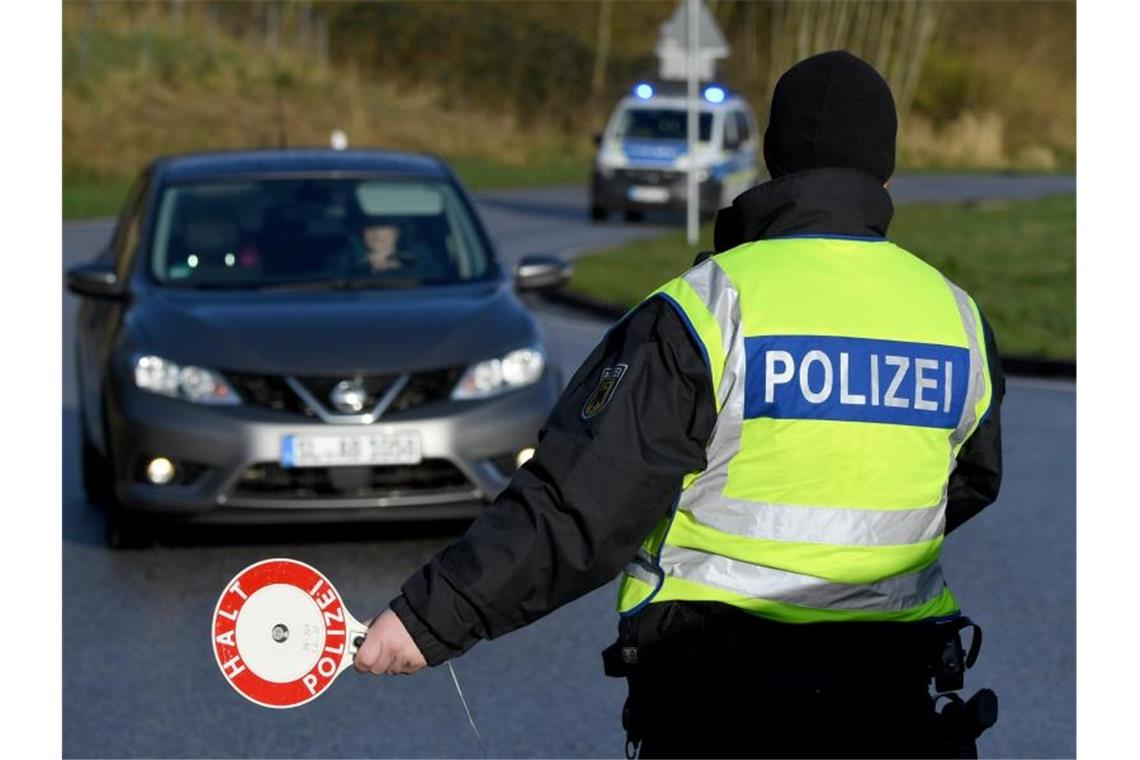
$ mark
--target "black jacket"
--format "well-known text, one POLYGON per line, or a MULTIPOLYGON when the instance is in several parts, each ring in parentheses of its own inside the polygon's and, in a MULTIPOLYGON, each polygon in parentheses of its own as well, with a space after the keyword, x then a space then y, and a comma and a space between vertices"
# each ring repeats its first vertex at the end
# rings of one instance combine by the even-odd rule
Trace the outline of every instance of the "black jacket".
MULTIPOLYGON (((660 299, 649 299, 614 326, 579 368, 540 433, 537 452, 465 534, 408 579, 391 606, 432 666, 462 653, 480 640, 500 636, 535 620, 613 579, 673 504, 685 473, 706 468, 705 449, 716 420, 714 394, 701 350, 673 308, 660 299)), ((760 238, 802 234, 883 236, 894 210, 888 194, 872 177, 857 171, 827 169, 786 176, 743 193, 730 208, 718 214, 715 241, 718 252, 760 238)), ((1001 479, 1000 408, 1005 385, 991 329, 984 326, 994 390, 991 410, 961 450, 949 484, 946 532, 952 531, 996 499, 1001 479)))

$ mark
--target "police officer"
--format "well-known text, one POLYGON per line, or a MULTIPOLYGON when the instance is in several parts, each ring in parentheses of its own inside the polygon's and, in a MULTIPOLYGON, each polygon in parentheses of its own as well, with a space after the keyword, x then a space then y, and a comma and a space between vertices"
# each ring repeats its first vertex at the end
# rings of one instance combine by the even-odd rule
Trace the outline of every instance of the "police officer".
POLYGON ((872 67, 846 52, 830 52, 801 61, 782 76, 774 92, 763 156, 773 179, 740 195, 715 221, 715 252, 660 288, 610 330, 575 375, 544 427, 536 454, 466 534, 413 575, 372 627, 355 661, 358 670, 404 674, 457 657, 479 641, 518 629, 621 574, 619 640, 603 654, 607 673, 628 677, 630 692, 623 715, 630 751, 643 756, 970 756, 977 731, 994 717, 992 699, 964 703, 955 693, 981 639, 959 634, 967 624, 938 564, 942 539, 996 498, 1001 476, 1000 411, 1004 382, 992 332, 972 298, 930 266, 885 238, 894 207, 885 187, 893 171, 897 122, 891 90, 872 67), (952 703, 955 721, 941 719, 935 701, 952 703))

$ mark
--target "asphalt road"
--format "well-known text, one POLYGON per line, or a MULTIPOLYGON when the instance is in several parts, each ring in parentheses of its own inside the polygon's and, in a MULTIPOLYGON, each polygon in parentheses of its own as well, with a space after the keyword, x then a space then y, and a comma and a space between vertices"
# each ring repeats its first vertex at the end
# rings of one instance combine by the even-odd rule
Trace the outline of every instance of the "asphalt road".
MULTIPOLYGON (((102 543, 102 515, 84 500, 78 477, 78 427, 70 353, 74 301, 64 296, 63 515, 63 750, 65 756, 374 756, 401 757, 478 756, 446 669, 431 669, 412 678, 371 679, 347 673, 320 699, 295 711, 258 709, 235 694, 219 675, 206 637, 217 593, 236 571, 264 557, 289 556, 314 564, 334 581, 353 613, 363 618, 384 607, 407 575, 464 528, 457 524, 191 532, 180 532, 155 549, 112 553, 102 543)), ((968 684, 995 687, 1002 700, 1002 721, 980 742, 984 755, 1007 757, 1070 757, 1075 755, 1075 394, 1072 385, 1013 379, 1005 407, 1006 481, 999 502, 947 540, 944 565, 964 609, 986 627, 985 648, 968 684)), ((477 646, 455 666, 491 756, 621 757, 623 738, 617 723, 625 686, 602 675, 599 651, 614 638, 613 583, 508 637, 477 646)), ((584 221, 584 194, 575 188, 482 193, 480 203, 507 260, 532 252, 574 253, 656 231, 655 226, 612 224, 596 226, 584 221)), ((934 178, 897 180, 895 195, 912 198, 1015 197, 1073 190, 1071 178, 934 178)), ((606 327, 564 311, 540 309, 555 360, 570 374, 606 327)), ((63 267, 88 259, 109 233, 107 222, 77 222, 63 225, 63 267)))

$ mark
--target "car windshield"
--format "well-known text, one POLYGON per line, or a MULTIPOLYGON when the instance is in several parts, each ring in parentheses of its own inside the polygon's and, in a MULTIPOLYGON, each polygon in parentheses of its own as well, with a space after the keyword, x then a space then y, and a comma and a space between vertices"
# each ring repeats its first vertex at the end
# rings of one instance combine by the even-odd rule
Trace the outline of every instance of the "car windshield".
POLYGON ((151 269, 156 280, 170 286, 209 288, 299 288, 322 289, 403 287, 462 282, 488 277, 492 263, 465 205, 448 183, 422 180, 306 178, 211 182, 169 186, 162 195, 152 246, 151 269))
MULTIPOLYGON (((620 115, 614 134, 617 139, 631 138, 640 139, 672 139, 683 140, 687 139, 687 113, 681 109, 647 108, 627 108, 620 115)), ((699 127, 698 138, 700 142, 709 142, 712 129, 712 112, 701 112, 699 116, 699 127)))

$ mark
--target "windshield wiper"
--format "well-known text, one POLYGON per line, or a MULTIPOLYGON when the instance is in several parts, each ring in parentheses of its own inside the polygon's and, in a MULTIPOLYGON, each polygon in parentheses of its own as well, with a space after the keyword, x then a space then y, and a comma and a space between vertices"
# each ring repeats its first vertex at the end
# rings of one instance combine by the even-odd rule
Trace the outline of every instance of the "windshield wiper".
POLYGON ((324 278, 308 280, 302 279, 272 283, 267 283, 260 286, 260 290, 296 290, 301 291, 324 290, 396 289, 417 287, 424 284, 422 280, 411 278, 378 277, 380 278, 324 278))
POLYGON ((424 285, 426 281, 416 278, 405 277, 403 278, 383 277, 379 278, 362 278, 342 280, 338 284, 338 289, 345 290, 356 290, 378 288, 389 289, 397 289, 418 287, 424 285))
POLYGON ((180 282, 178 283, 164 283, 164 287, 172 289, 183 290, 255 290, 261 287, 260 283, 242 282, 180 282))

